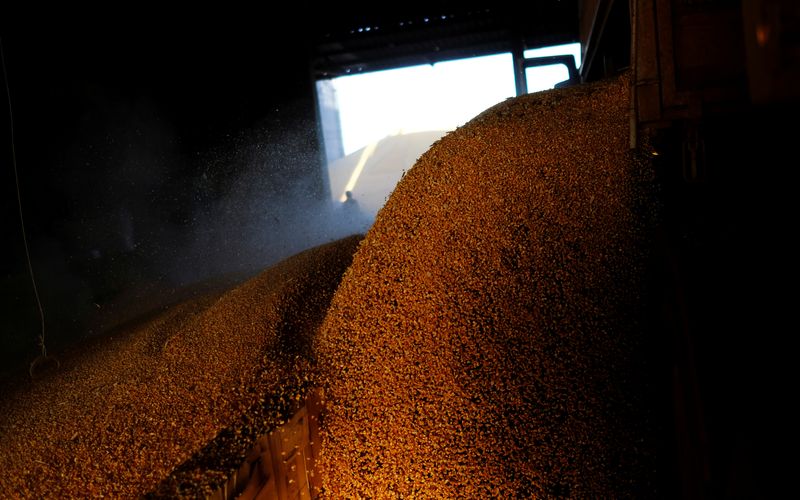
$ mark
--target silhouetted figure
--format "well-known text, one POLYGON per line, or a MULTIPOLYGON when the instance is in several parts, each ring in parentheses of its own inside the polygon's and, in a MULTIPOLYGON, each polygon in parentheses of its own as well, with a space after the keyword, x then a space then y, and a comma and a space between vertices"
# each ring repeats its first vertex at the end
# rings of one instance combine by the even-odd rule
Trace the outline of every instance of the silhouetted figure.
POLYGON ((352 191, 346 191, 345 195, 347 199, 343 203, 344 208, 346 212, 352 212, 359 213, 360 209, 357 201, 353 197, 352 191))
POLYGON ((367 218, 361 211, 357 200, 354 199, 351 191, 345 191, 346 200, 342 204, 343 219, 348 228, 352 228, 358 232, 366 232, 370 224, 367 218))

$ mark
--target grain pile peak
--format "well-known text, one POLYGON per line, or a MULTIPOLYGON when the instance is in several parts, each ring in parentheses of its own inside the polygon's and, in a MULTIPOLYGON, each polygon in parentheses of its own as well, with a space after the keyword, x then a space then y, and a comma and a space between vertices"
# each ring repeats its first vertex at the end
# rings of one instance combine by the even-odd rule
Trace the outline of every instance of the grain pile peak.
MULTIPOLYGON (((61 370, 31 384, 22 385, 0 398, 0 498, 85 498, 92 497, 137 498, 159 487, 171 495, 179 486, 181 494, 194 499, 212 493, 230 470, 213 468, 220 465, 211 456, 201 469, 188 472, 178 467, 244 416, 257 415, 259 421, 249 421, 246 429, 236 427, 245 436, 257 435, 280 423, 278 415, 252 410, 270 401, 293 396, 310 360, 308 356, 311 338, 323 319, 332 296, 361 238, 355 236, 299 253, 221 295, 206 297, 174 306, 162 314, 98 342, 90 348, 65 359, 61 370)), ((245 455, 253 442, 229 443, 245 455)))
POLYGON ((652 451, 636 381, 641 287, 652 214, 652 174, 650 166, 628 147, 629 77, 523 96, 494 106, 433 145, 400 182, 358 250, 336 294, 314 346, 328 403, 320 467, 331 498, 498 498, 541 497, 612 498, 652 496, 652 451))

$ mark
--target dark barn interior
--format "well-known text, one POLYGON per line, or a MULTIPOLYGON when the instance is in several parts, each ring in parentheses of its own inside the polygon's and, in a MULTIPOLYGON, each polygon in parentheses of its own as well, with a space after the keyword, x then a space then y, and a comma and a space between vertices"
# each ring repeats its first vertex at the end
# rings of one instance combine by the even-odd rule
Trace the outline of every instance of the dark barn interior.
MULTIPOLYGON (((228 8, 220 12, 166 14, 103 12, 89 18, 75 13, 4 13, 0 19, 5 97, 0 104, 0 148, 3 251, 0 261, 0 373, 4 406, 59 376, 80 352, 183 303, 213 297, 297 253, 359 232, 336 219, 331 203, 314 82, 332 77, 510 51, 518 89, 524 89, 525 68, 539 63, 523 58, 525 49, 580 41, 584 62, 556 92, 627 75, 630 81, 630 148, 644 152, 654 173, 655 196, 645 211, 654 214, 641 303, 642 411, 648 415, 654 471, 626 491, 633 498, 781 498, 791 485, 795 430, 792 336, 796 251, 793 235, 793 154, 800 90, 800 8, 784 0, 550 0, 537 2, 431 2, 391 6, 306 5, 267 11, 228 8)), ((271 495, 225 475, 207 479, 211 498, 293 498, 290 487, 271 495)), ((518 496, 581 497, 579 488, 515 490, 518 496)), ((176 471, 213 467, 208 444, 201 455, 171 466, 176 471)), ((0 477, 0 490, 6 498, 36 496, 37 486, 22 490, 0 477)), ((163 477, 136 495, 172 496, 175 492, 163 477)), ((298 498, 317 498, 313 480, 298 498)), ((59 481, 41 479, 56 497, 59 481)), ((300 330, 317 319, 300 319, 294 327, 300 330)), ((330 265, 342 276, 346 259, 330 265)), ((314 295, 306 288, 293 291, 301 298, 314 295)), ((0 434, 17 432, 3 425, 0 434)))

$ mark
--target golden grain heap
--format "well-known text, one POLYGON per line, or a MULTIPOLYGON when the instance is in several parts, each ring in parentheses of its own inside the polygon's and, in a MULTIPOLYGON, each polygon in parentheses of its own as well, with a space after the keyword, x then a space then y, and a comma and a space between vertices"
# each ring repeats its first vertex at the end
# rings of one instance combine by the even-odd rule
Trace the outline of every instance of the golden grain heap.
MULTIPOLYGON (((300 253, 220 296, 187 302, 129 330, 101 340, 89 350, 64 359, 60 370, 32 383, 25 381, 0 399, 0 498, 81 498, 92 497, 135 498, 171 483, 161 483, 170 473, 265 398, 277 398, 304 369, 311 335, 319 326, 336 287, 361 238, 353 237, 300 253)), ((212 491, 228 471, 198 470, 195 478, 185 472, 176 480, 192 498, 212 491)), ((252 435, 264 432, 276 422, 250 422, 252 435)), ((253 443, 242 443, 244 454, 253 443)))
MULTIPOLYGON (((323 422, 320 468, 328 498, 612 498, 653 496, 653 450, 637 359, 643 333, 638 323, 653 203, 651 166, 628 148, 628 82, 622 79, 524 96, 496 105, 435 144, 403 178, 360 247, 358 236, 299 254, 225 294, 184 303, 63 361, 61 371, 3 394, 0 406, 0 497, 42 498, 208 495, 231 468, 215 466, 237 457, 215 457, 215 438, 234 428, 251 438, 275 424, 261 405, 296 390, 307 374, 325 389, 327 404, 323 422)), ((245 453, 251 443, 225 442, 245 453)))
POLYGON ((337 292, 314 346, 328 403, 323 430, 321 469, 330 498, 499 498, 540 497, 611 498, 652 496, 652 451, 636 389, 639 301, 648 231, 652 172, 628 147, 629 84, 623 79, 524 96, 496 105, 436 143, 402 179, 357 252, 337 292))

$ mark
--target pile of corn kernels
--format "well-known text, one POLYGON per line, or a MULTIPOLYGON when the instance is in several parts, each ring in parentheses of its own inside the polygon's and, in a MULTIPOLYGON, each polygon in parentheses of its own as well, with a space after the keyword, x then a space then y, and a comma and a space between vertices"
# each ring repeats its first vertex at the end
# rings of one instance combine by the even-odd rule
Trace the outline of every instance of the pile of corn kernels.
MULTIPOLYGON (((223 295, 187 302, 66 360, 60 371, 4 394, 0 408, 0 492, 5 497, 164 496, 209 494, 224 477, 223 457, 213 457, 220 434, 236 428, 235 436, 256 436, 278 421, 263 410, 283 395, 292 400, 307 377, 326 388, 320 469, 329 498, 388 498, 653 497, 654 458, 647 417, 637 381, 642 285, 652 213, 652 172, 646 161, 628 147, 628 80, 618 80, 525 96, 496 105, 435 144, 404 177, 355 255, 357 236, 299 254, 223 295)), ((224 453, 245 453, 251 442, 230 440, 224 453)))
POLYGON ((433 145, 404 176, 363 241, 336 294, 314 346, 329 408, 324 419, 320 468, 329 498, 508 498, 541 497, 610 498, 652 496, 654 457, 637 382, 637 348, 642 332, 637 325, 651 214, 653 175, 649 164, 629 149, 629 83, 626 75, 616 80, 523 96, 494 106, 433 145))
MULTIPOLYGON (((92 497, 137 498, 160 487, 179 486, 185 495, 198 496, 211 492, 225 478, 225 470, 213 470, 213 459, 194 475, 178 467, 261 403, 280 400, 283 390, 297 390, 296 377, 307 356, 312 335, 322 322, 331 298, 361 238, 352 237, 300 253, 222 295, 187 302, 133 328, 103 339, 77 354, 63 359, 61 368, 36 381, 20 380, 16 387, 6 387, 0 405, 0 498, 81 498, 92 497), (180 474, 174 482, 165 481, 177 467, 180 474)), ((247 434, 258 436, 276 423, 270 414, 257 413, 263 420, 248 422, 247 434)), ((236 443, 244 454, 252 443, 236 443)))

